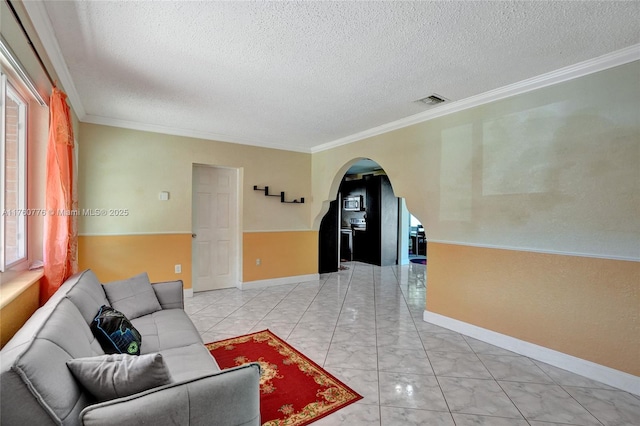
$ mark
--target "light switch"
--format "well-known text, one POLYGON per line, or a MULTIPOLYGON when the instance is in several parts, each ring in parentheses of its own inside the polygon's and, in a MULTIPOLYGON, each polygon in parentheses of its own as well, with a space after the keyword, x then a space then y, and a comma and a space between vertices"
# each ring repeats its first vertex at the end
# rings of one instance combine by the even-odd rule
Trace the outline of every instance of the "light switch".
POLYGON ((167 191, 163 191, 159 193, 159 200, 164 201, 170 200, 169 199, 169 192, 167 191))

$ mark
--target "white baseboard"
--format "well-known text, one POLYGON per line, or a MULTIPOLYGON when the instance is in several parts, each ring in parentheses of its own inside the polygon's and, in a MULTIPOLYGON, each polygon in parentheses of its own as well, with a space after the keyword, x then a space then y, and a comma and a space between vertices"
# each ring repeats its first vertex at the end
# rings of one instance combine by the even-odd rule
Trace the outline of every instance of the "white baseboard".
POLYGON ((194 294, 193 288, 189 288, 191 289, 183 289, 183 293, 185 298, 192 298, 194 294))
POLYGON ((240 282, 238 286, 241 290, 258 289, 281 285, 286 284, 292 284, 319 280, 320 276, 316 273, 317 274, 313 274, 294 276, 254 281, 246 282, 240 282))
POLYGON ((636 376, 579 358, 512 337, 486 329, 445 316, 425 310, 423 316, 424 321, 449 329, 482 341, 560 368, 640 396, 640 377, 636 376))

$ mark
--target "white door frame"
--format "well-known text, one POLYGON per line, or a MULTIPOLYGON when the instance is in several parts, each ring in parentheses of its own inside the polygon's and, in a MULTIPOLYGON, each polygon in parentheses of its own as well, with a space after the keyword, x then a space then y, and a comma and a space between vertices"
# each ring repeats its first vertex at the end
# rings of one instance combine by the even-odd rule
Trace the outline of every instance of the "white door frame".
POLYGON ((407 208, 405 198, 399 198, 400 202, 398 222, 398 265, 406 265, 410 263, 408 254, 409 240, 409 231, 410 227, 409 218, 410 213, 407 208))

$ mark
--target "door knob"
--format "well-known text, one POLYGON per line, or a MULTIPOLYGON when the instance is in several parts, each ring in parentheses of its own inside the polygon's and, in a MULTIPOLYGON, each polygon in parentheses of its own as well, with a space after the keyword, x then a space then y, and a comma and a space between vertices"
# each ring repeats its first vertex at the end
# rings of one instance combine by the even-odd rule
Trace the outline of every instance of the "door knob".
POLYGON ((192 236, 191 234, 192 238, 196 239, 195 238, 197 237, 197 234, 193 233, 192 232, 192 236))

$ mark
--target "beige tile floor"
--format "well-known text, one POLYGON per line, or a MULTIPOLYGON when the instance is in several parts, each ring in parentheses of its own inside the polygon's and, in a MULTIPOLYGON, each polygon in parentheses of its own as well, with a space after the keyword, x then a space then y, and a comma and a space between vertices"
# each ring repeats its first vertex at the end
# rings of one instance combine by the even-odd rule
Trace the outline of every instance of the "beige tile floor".
POLYGON ((334 425, 388 425, 409 426, 413 425, 460 426, 482 425, 499 426, 601 425, 608 426, 640 426, 640 397, 425 322, 422 318, 425 302, 425 267, 420 265, 381 267, 356 262, 343 264, 350 269, 320 276, 318 281, 252 290, 228 289, 199 293, 187 300, 185 307, 206 343, 268 328, 361 394, 363 399, 315 423, 319 426, 334 425))

